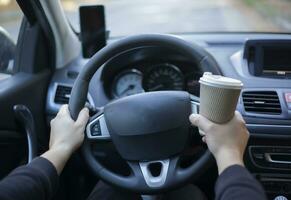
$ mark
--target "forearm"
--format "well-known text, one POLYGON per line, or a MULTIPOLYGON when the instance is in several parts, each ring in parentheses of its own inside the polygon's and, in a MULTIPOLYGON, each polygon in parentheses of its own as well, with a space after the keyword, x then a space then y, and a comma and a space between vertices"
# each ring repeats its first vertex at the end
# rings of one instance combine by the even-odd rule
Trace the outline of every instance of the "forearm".
POLYGON ((239 200, 246 200, 253 199, 260 200, 264 200, 268 199, 266 197, 263 189, 257 180, 243 167, 239 165, 234 165, 225 169, 221 174, 218 179, 216 183, 215 191, 216 195, 216 200, 230 200, 234 199, 239 200))
POLYGON ((219 175, 226 169, 231 166, 236 165, 244 166, 243 159, 243 155, 241 155, 240 151, 236 151, 235 149, 230 150, 226 150, 222 149, 215 155, 216 162, 218 167, 218 171, 219 175))
POLYGON ((72 151, 70 148, 66 148, 65 146, 61 147, 58 147, 52 148, 43 154, 42 153, 41 157, 45 158, 51 162, 54 166, 55 167, 58 174, 59 175, 60 175, 65 165, 70 157, 72 153, 72 151))
POLYGON ((18 200, 25 199, 35 200, 42 199, 50 199, 55 193, 57 189, 58 185, 59 178, 57 172, 55 168, 50 161, 43 158, 35 158, 32 162, 27 165, 19 167, 12 172, 5 178, 0 182, 0 199, 5 199, 9 200, 16 199, 20 199, 18 200))
POLYGON ((49 145, 50 147, 49 151, 45 152, 41 157, 45 158, 53 164, 57 171, 59 175, 60 175, 66 163, 74 151, 78 149, 81 146, 84 139, 84 132, 86 124, 89 118, 89 111, 86 107, 80 111, 77 121, 71 119, 68 107, 68 105, 63 105, 60 110, 56 117, 51 121, 51 132, 49 145))

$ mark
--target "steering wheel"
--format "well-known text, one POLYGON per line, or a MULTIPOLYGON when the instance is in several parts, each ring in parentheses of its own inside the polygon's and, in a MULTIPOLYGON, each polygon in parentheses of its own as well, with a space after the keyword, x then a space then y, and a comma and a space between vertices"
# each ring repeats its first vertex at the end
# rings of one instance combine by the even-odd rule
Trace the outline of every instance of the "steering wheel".
MULTIPOLYGON (((179 167, 181 154, 188 144, 190 134, 189 129, 191 125, 188 118, 191 113, 197 113, 199 103, 196 98, 192 98, 189 93, 180 91, 161 91, 159 92, 151 92, 125 97, 107 104, 102 111, 91 117, 86 127, 85 140, 82 149, 85 160, 94 173, 104 181, 112 185, 138 193, 145 194, 153 194, 158 193, 181 186, 186 183, 193 180, 209 166, 213 159, 208 149, 201 157, 187 168, 183 168, 179 167), (111 171, 104 166, 94 157, 91 149, 91 145, 101 140, 111 140, 121 157, 127 162, 131 169, 131 174, 127 176, 120 175, 111 171)), ((132 36, 113 43, 105 47, 94 55, 83 68, 76 80, 71 93, 71 97, 69 103, 69 109, 72 117, 75 121, 79 113, 85 104, 90 80, 98 68, 114 57, 132 49, 147 46, 155 46, 167 48, 185 56, 196 63, 201 71, 209 71, 215 74, 220 74, 219 68, 213 57, 200 47, 194 44, 190 44, 183 40, 173 36, 153 34, 148 34, 144 35, 132 36)))

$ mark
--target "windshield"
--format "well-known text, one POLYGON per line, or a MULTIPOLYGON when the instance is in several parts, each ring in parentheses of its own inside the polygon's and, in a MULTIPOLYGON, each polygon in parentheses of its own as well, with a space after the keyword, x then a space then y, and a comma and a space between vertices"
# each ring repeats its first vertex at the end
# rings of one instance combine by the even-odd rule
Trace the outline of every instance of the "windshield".
POLYGON ((21 11, 16 1, 8 0, 0 0, 0 28, 2 28, 6 30, 15 43, 17 40, 18 35, 21 23, 22 17, 23 16, 21 11))
POLYGON ((80 31, 79 18, 79 13, 78 8, 80 5, 101 4, 105 6, 106 22, 107 30, 110 30, 110 36, 119 36, 146 33, 178 33, 201 32, 291 32, 291 0, 61 0, 62 4, 69 20, 76 31, 80 31))

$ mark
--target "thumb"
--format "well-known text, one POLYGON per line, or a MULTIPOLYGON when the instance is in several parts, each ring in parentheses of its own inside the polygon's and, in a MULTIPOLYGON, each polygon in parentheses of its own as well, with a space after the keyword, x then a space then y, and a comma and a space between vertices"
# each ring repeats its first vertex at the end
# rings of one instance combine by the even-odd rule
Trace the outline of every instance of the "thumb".
POLYGON ((189 118, 189 119, 192 124, 193 125, 198 127, 199 129, 203 131, 207 129, 208 126, 211 122, 207 119, 201 115, 199 114, 191 114, 189 118))
POLYGON ((77 124, 84 125, 86 124, 89 118, 89 112, 88 108, 84 107, 86 108, 83 108, 80 112, 78 116, 78 119, 76 121, 77 124))
POLYGON ((197 126, 198 126, 199 122, 199 119, 200 115, 198 114, 191 114, 189 117, 189 119, 192 125, 197 126))
POLYGON ((199 134, 202 136, 206 135, 205 134, 199 127, 200 115, 198 114, 191 114, 189 118, 189 119, 192 124, 193 125, 199 128, 199 134))

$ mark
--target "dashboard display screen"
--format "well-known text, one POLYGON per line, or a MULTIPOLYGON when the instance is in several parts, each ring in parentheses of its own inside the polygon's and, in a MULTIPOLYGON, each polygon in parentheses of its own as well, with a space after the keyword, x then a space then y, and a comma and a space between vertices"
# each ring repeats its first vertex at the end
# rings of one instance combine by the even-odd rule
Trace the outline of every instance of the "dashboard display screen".
POLYGON ((267 73, 270 72, 291 72, 291 47, 265 47, 263 50, 263 71, 267 73))

